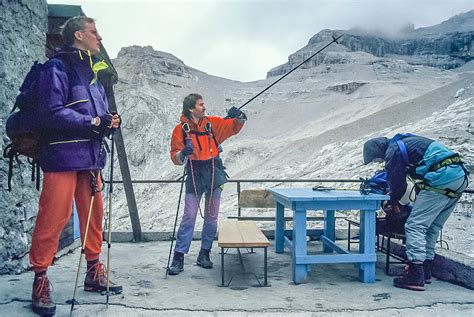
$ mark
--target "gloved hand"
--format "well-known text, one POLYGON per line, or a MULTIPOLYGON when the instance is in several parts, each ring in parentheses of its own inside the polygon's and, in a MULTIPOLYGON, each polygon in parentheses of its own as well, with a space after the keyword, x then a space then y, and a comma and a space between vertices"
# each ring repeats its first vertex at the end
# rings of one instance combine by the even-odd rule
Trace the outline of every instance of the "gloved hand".
POLYGON ((191 138, 186 138, 186 142, 184 147, 181 151, 183 158, 188 156, 194 152, 194 147, 191 138))
POLYGON ((234 106, 230 108, 227 113, 227 117, 232 118, 236 118, 242 115, 242 111, 236 107, 234 106))
POLYGON ((108 113, 96 118, 95 118, 93 123, 92 124, 92 130, 97 133, 104 134, 108 134, 110 131, 112 127, 112 123, 113 117, 110 113, 108 113))

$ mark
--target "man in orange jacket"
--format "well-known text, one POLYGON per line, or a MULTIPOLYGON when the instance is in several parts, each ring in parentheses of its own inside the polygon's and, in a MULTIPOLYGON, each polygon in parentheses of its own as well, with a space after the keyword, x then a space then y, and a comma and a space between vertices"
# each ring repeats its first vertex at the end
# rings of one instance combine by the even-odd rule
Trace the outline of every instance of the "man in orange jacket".
POLYGON ((184 214, 178 232, 173 261, 168 271, 169 275, 176 275, 184 270, 184 254, 188 253, 193 234, 197 213, 200 208, 201 197, 205 192, 204 222, 202 230, 201 248, 196 264, 202 267, 209 269, 213 267, 209 254, 217 231, 217 224, 221 193, 223 186, 228 180, 219 154, 220 144, 228 138, 238 133, 242 128, 246 119, 246 115, 234 106, 230 109, 226 118, 206 116, 206 110, 202 96, 198 94, 190 94, 183 100, 183 112, 179 123, 173 130, 171 141, 171 159, 175 165, 186 165, 186 188, 184 214))

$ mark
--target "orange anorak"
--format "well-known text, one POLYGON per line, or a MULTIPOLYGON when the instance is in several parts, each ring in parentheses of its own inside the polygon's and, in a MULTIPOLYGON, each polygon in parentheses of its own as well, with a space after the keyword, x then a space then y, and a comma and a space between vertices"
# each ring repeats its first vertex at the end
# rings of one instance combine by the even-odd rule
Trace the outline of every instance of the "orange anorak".
POLYGON ((217 157, 219 153, 216 143, 220 144, 228 138, 236 134, 242 129, 244 122, 237 119, 226 119, 214 116, 205 117, 200 120, 197 125, 191 120, 182 115, 180 119, 181 122, 174 128, 171 139, 171 149, 170 153, 173 163, 177 165, 182 165, 182 162, 176 157, 177 153, 184 148, 184 140, 188 137, 192 139, 194 151, 189 157, 190 160, 198 160, 202 161, 217 157), (210 122, 212 126, 212 131, 214 135, 215 141, 211 135, 204 134, 206 131, 205 127, 208 122, 210 122), (191 133, 188 135, 183 131, 182 124, 188 122, 191 132, 198 132, 198 134, 191 133))

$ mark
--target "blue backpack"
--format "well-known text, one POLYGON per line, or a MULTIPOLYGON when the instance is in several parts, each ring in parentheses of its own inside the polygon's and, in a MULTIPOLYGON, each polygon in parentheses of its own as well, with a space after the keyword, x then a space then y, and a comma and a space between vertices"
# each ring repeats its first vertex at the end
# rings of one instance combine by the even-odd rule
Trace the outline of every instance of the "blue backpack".
MULTIPOLYGON (((45 70, 45 64, 35 61, 19 89, 19 94, 17 95, 15 103, 6 121, 6 133, 12 142, 6 146, 3 153, 3 157, 9 160, 8 181, 8 188, 11 192, 11 182, 13 171, 13 162, 16 161, 20 167, 19 155, 26 156, 28 161, 32 166, 32 172, 31 177, 32 181, 36 181, 36 187, 39 191, 40 169, 38 162, 41 145, 41 134, 38 128, 37 114, 39 95, 38 89, 40 74, 45 70), (16 108, 20 110, 15 112, 16 108)), ((61 58, 62 53, 54 56, 64 61, 65 67, 69 66, 68 62, 65 58, 61 58)))
POLYGON ((378 170, 371 178, 367 179, 362 179, 362 182, 360 186, 360 191, 361 193, 366 195, 370 193, 381 194, 385 194, 389 192, 390 191, 387 179, 387 172, 384 170, 378 170))

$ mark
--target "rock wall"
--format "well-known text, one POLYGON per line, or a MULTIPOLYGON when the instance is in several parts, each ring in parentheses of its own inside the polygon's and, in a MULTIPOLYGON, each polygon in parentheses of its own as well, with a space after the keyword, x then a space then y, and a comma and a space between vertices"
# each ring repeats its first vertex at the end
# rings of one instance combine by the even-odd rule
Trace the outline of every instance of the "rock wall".
POLYGON ((337 61, 328 58, 332 52, 337 51, 366 52, 378 57, 384 57, 403 60, 409 64, 422 65, 444 69, 452 69, 460 67, 474 59, 474 10, 455 16, 437 25, 424 28, 414 29, 412 25, 402 29, 396 34, 388 35, 375 30, 369 32, 358 29, 344 30, 323 30, 312 37, 306 46, 290 56, 287 63, 276 67, 267 72, 267 77, 281 76, 310 56, 331 40, 334 35, 344 34, 338 45, 333 44, 324 51, 305 63, 302 68, 316 67, 321 64, 330 64, 337 61))
MULTIPOLYGON (((1 45, 0 56, 0 128, 2 132, 0 143, 2 151, 9 141, 4 132, 6 119, 12 107, 20 85, 34 60, 44 61, 48 11, 46 0, 0 0, 0 41, 1 45)), ((23 161, 19 167, 15 162, 14 175, 12 182, 12 192, 8 192, 7 182, 8 168, 8 163, 2 156, 0 163, 0 274, 23 272, 29 266, 28 253, 36 214, 39 195, 30 179, 31 168, 27 162, 23 161)))
POLYGON ((474 31, 469 32, 457 32, 438 35, 440 36, 424 36, 420 38, 392 40, 367 36, 349 36, 343 40, 342 44, 346 46, 352 51, 364 51, 380 57, 384 56, 402 59, 411 64, 416 64, 423 65, 445 69, 457 68, 474 59, 474 31))

